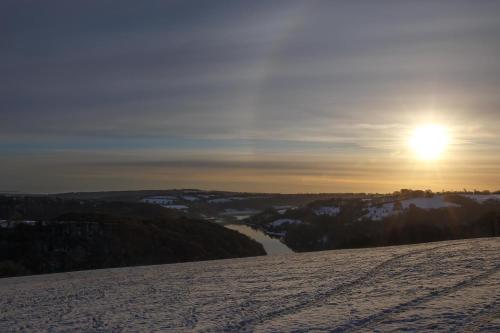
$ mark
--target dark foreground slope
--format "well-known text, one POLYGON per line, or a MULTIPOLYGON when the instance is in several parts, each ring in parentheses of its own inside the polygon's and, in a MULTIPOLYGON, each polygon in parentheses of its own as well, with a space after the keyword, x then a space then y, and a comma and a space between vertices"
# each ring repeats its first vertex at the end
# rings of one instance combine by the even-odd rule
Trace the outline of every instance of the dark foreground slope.
POLYGON ((28 197, 22 198, 0 197, 0 220, 4 220, 0 229, 0 276, 5 276, 46 273, 125 266, 145 265, 264 255, 265 251, 260 244, 243 235, 215 224, 186 218, 161 207, 148 204, 65 200, 40 197, 36 198, 28 197))
POLYGON ((317 252, 227 260, 77 272, 2 279, 0 287, 0 331, 51 332, 304 332, 500 332, 500 237, 391 247, 317 252))

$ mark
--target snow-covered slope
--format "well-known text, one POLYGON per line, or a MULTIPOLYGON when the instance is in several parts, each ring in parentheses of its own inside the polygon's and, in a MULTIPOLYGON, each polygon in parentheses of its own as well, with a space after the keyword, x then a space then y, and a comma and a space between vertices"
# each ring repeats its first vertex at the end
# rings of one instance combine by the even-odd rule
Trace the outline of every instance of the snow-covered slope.
POLYGON ((339 214, 341 210, 339 207, 331 206, 322 206, 324 207, 320 207, 313 210, 314 214, 320 216, 335 216, 339 214))
POLYGON ((451 207, 460 207, 457 204, 446 201, 444 196, 435 196, 430 198, 414 198, 401 201, 401 205, 403 209, 408 209, 412 204, 419 208, 424 209, 437 209, 451 207))
MULTIPOLYGON (((414 205, 419 208, 426 210, 434 209, 438 209, 452 207, 460 207, 457 204, 446 201, 444 196, 435 196, 428 198, 425 197, 408 199, 399 201, 401 210, 405 210, 414 205)), ((368 212, 363 218, 374 220, 381 220, 387 217, 400 213, 400 211, 396 210, 396 204, 393 202, 377 206, 371 206, 367 208, 368 212)))
POLYGON ((494 201, 500 201, 500 194, 483 195, 479 194, 473 194, 471 195, 464 195, 464 196, 477 202, 481 204, 491 200, 494 201))
POLYGON ((279 227, 285 225, 293 225, 300 224, 304 223, 300 220, 292 219, 278 219, 269 224, 269 226, 274 227, 279 227))
POLYGON ((154 266, 88 271, 6 279, 0 280, 0 331, 107 332, 117 331, 206 332, 227 332, 244 331, 267 332, 347 332, 398 331, 408 327, 411 331, 439 331, 448 332, 465 331, 498 332, 500 328, 500 238, 443 242, 395 247, 335 251, 154 266))

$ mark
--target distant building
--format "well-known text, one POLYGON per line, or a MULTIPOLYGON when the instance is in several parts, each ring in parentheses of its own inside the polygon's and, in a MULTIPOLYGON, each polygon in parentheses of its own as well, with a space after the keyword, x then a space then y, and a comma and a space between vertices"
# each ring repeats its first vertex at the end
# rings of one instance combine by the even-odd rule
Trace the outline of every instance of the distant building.
POLYGON ((143 198, 141 201, 145 203, 155 204, 162 205, 172 205, 174 202, 175 198, 170 196, 155 196, 151 197, 143 198))

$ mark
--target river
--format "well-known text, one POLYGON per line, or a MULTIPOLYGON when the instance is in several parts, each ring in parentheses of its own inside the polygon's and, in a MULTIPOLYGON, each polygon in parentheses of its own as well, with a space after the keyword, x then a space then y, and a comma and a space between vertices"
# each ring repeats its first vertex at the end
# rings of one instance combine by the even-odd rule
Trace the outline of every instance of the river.
POLYGON ((294 252, 276 238, 271 238, 260 230, 256 230, 246 225, 234 224, 229 224, 224 226, 226 227, 239 232, 249 237, 262 244, 267 254, 270 255, 285 254, 292 253, 294 252))

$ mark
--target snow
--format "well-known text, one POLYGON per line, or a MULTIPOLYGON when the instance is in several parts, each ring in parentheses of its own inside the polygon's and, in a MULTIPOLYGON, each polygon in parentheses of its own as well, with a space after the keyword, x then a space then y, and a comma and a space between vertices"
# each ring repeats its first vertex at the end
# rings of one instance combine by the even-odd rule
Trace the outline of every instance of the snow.
POLYGON ((225 209, 224 212, 220 213, 220 215, 225 216, 229 216, 233 217, 237 220, 240 221, 248 218, 261 212, 261 211, 253 209, 240 209, 242 210, 234 209, 225 209))
POLYGON ((223 213, 220 214, 223 215, 254 215, 260 213, 260 211, 259 210, 251 209, 244 209, 240 210, 236 209, 225 209, 223 213))
POLYGON ((199 199, 198 197, 194 196, 182 196, 182 197, 184 200, 193 202, 194 201, 198 201, 199 199))
POLYGON ((19 224, 21 224, 34 225, 38 223, 38 221, 30 220, 14 221, 0 220, 0 228, 12 228, 19 224))
POLYGON ((173 204, 176 198, 171 196, 155 196, 151 197, 144 198, 140 201, 147 203, 163 205, 166 205, 173 204))
POLYGON ((206 199, 211 198, 217 195, 211 194, 199 194, 198 196, 206 199))
POLYGON ((280 205, 278 206, 274 206, 272 207, 276 210, 287 209, 294 209, 298 208, 296 206, 288 205, 280 205))
MULTIPOLYGON (((436 196, 428 198, 416 198, 408 199, 400 201, 401 207, 404 210, 408 209, 412 205, 425 210, 446 208, 453 207, 460 207, 456 203, 447 202, 443 196, 436 196)), ((376 221, 381 220, 388 217, 399 214, 400 211, 395 210, 395 203, 394 202, 390 203, 386 203, 380 206, 371 206, 367 208, 368 213, 359 219, 370 219, 376 221)))
POLYGON ((477 202, 481 204, 487 201, 492 200, 496 201, 500 201, 500 194, 484 195, 478 195, 475 194, 471 195, 464 195, 464 196, 477 202))
POLYGON ((340 209, 339 207, 331 206, 322 206, 324 207, 315 208, 313 211, 315 215, 320 216, 330 216, 332 217, 337 215, 340 213, 340 209))
POLYGON ((101 332, 131 331, 136 332, 333 332, 500 332, 500 238, 440 242, 394 247, 300 253, 250 258, 86 271, 0 279, 0 331, 101 332))
POLYGON ((413 204, 419 208, 428 210, 431 209, 436 209, 452 207, 459 207, 459 205, 449 202, 447 202, 443 196, 435 196, 430 198, 417 198, 409 199, 401 201, 401 206, 402 204, 403 209, 407 209, 413 204))
POLYGON ((24 221, 19 221, 19 223, 30 225, 34 225, 38 222, 37 221, 31 220, 22 220, 24 221))
POLYGON ((367 207, 368 212, 367 214, 360 218, 361 219, 369 219, 374 221, 378 221, 393 215, 395 214, 394 207, 394 203, 388 203, 381 206, 367 207))
POLYGON ((281 215, 282 215, 289 210, 293 210, 298 208, 295 206, 287 205, 283 205, 281 206, 273 206, 274 209, 281 215))
POLYGON ((286 219, 279 219, 274 221, 269 224, 268 225, 272 227, 278 227, 284 225, 300 224, 304 223, 300 220, 292 219, 288 219, 284 218, 286 219))

